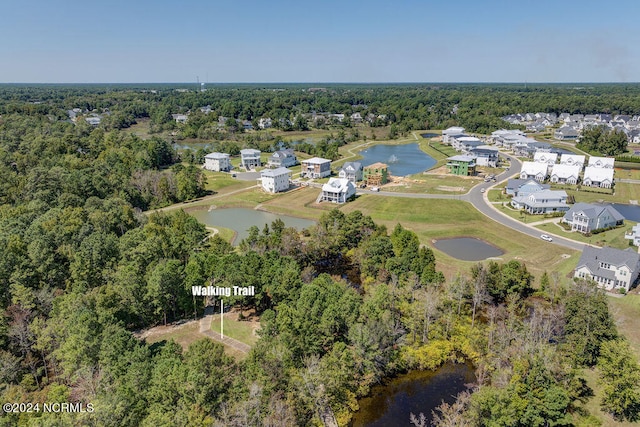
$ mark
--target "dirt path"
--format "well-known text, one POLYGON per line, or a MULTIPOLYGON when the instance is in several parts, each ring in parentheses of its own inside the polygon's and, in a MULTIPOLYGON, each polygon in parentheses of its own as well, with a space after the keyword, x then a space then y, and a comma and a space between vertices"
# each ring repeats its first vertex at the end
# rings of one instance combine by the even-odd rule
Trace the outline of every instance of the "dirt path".
POLYGON ((232 338, 225 336, 224 338, 217 332, 211 330, 211 324, 213 317, 213 310, 208 310, 212 307, 208 307, 205 316, 199 321, 200 325, 199 330, 200 334, 204 335, 216 341, 224 344, 234 349, 246 354, 250 351, 251 347, 248 345, 232 338))

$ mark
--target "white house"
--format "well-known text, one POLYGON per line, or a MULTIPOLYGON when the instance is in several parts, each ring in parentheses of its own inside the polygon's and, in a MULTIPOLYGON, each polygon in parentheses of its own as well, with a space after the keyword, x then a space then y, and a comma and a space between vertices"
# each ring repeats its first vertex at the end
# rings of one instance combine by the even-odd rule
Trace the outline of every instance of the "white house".
POLYGON ((616 209, 609 205, 599 205, 584 203, 575 203, 567 212, 561 221, 571 225, 571 230, 583 233, 589 233, 600 229, 617 226, 623 224, 624 218, 616 209))
POLYGON ((461 137, 452 136, 449 140, 453 148, 459 151, 467 153, 474 148, 476 148, 484 144, 481 140, 476 137, 466 136, 459 136, 461 137))
POLYGON ((319 198, 320 201, 326 201, 341 204, 345 202, 357 192, 353 183, 346 179, 338 178, 330 178, 328 182, 322 186, 322 191, 319 198))
POLYGON ((614 168, 614 164, 615 160, 614 158, 606 157, 599 157, 591 156, 589 159, 588 163, 588 167, 594 167, 612 169, 614 168))
POLYGON ((342 167, 339 172, 338 176, 341 178, 346 179, 355 184, 363 179, 363 165, 359 162, 346 162, 342 167))
POLYGON ((552 165, 556 164, 558 156, 558 154, 556 153, 547 152, 543 151, 536 151, 534 154, 533 161, 536 162, 541 163, 545 163, 548 165, 552 165))
POLYGON ((213 152, 205 155, 205 159, 204 168, 208 170, 219 172, 223 171, 227 172, 231 170, 230 155, 225 153, 213 152))
POLYGON ((270 193, 275 193, 288 190, 290 183, 290 178, 292 171, 284 167, 280 167, 275 169, 266 169, 261 172, 261 185, 264 190, 270 193))
POLYGON ((462 127, 458 127, 454 126, 449 128, 442 131, 442 142, 445 143, 450 143, 452 142, 452 138, 457 137, 465 136, 465 129, 462 127))
POLYGON ((476 157, 476 164, 479 166, 496 167, 499 162, 499 152, 497 148, 493 148, 486 145, 484 145, 476 148, 470 149, 469 154, 476 157))
POLYGON ((599 287, 609 290, 623 289, 627 292, 634 285, 638 277, 640 259, 640 255, 630 248, 625 250, 616 249, 608 247, 600 248, 585 246, 582 254, 574 272, 574 277, 579 278, 591 279, 597 283, 599 287))
POLYGON ((241 158, 241 166, 247 170, 255 169, 257 167, 261 166, 261 157, 260 159, 261 151, 254 149, 244 149, 240 150, 241 158))
POLYGON ((177 122, 175 123, 181 123, 183 124, 187 122, 188 118, 189 117, 185 114, 172 114, 172 118, 177 122))
POLYGON ((523 162, 520 174, 520 179, 534 179, 537 181, 542 182, 547 178, 548 165, 545 163, 543 163, 528 161, 523 162))
POLYGON ((625 239, 633 240, 632 241, 633 245, 640 247, 640 222, 633 227, 632 228, 630 233, 625 234, 625 239))
POLYGON ((590 187, 611 188, 613 184, 614 169, 590 166, 585 168, 583 179, 583 184, 590 187))
POLYGON ((582 168, 578 165, 558 164, 554 164, 552 168, 550 179, 551 183, 564 183, 573 185, 577 184, 579 177, 581 169, 582 168))
POLYGON ((585 161, 585 156, 583 155, 566 154, 562 154, 560 158, 560 164, 572 165, 576 165, 580 166, 581 170, 584 165, 585 161))
POLYGON ((265 118, 260 118, 258 121, 258 126, 260 129, 264 129, 271 128, 272 126, 272 122, 271 118, 267 118, 269 117, 265 118))
POLYGON ((543 190, 538 192, 532 193, 526 196, 517 196, 512 198, 511 205, 516 209, 522 209, 531 214, 542 214, 560 212, 566 212, 570 207, 566 204, 567 196, 566 192, 562 190, 543 190))

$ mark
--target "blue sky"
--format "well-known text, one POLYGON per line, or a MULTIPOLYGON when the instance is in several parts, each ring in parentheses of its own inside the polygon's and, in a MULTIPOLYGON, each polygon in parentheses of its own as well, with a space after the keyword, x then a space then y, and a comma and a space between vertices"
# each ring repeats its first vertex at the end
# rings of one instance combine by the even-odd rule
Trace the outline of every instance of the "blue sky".
POLYGON ((0 82, 66 83, 74 82, 188 82, 197 80, 215 82, 640 82, 640 31, 637 23, 640 7, 638 0, 619 0, 613 3, 587 0, 539 1, 488 0, 368 0, 281 1, 173 0, 113 0, 98 2, 82 2, 62 0, 7 0, 0 11, 0 82))

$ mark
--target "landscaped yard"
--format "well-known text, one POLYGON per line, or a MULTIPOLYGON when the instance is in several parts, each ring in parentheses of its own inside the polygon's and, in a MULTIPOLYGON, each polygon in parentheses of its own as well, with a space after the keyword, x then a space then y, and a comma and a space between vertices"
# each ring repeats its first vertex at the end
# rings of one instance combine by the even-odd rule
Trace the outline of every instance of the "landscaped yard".
POLYGON ((558 217, 558 220, 551 223, 546 223, 535 226, 543 232, 549 232, 557 235, 589 244, 601 246, 608 246, 623 249, 630 247, 629 244, 630 240, 624 238, 625 233, 630 230, 637 223, 630 221, 625 221, 625 226, 604 232, 592 235, 588 237, 581 233, 567 231, 557 223, 560 219, 558 217))

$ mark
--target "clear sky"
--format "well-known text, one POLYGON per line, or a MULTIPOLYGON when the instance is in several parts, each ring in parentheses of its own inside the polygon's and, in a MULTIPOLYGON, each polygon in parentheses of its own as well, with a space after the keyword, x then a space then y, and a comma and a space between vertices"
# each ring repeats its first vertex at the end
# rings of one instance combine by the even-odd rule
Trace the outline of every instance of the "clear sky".
POLYGON ((0 82, 64 83, 77 82, 191 82, 196 80, 214 82, 640 82, 640 0, 621 0, 611 2, 584 0, 325 0, 321 1, 287 0, 114 0, 82 2, 66 0, 4 0, 0 12, 0 82))

